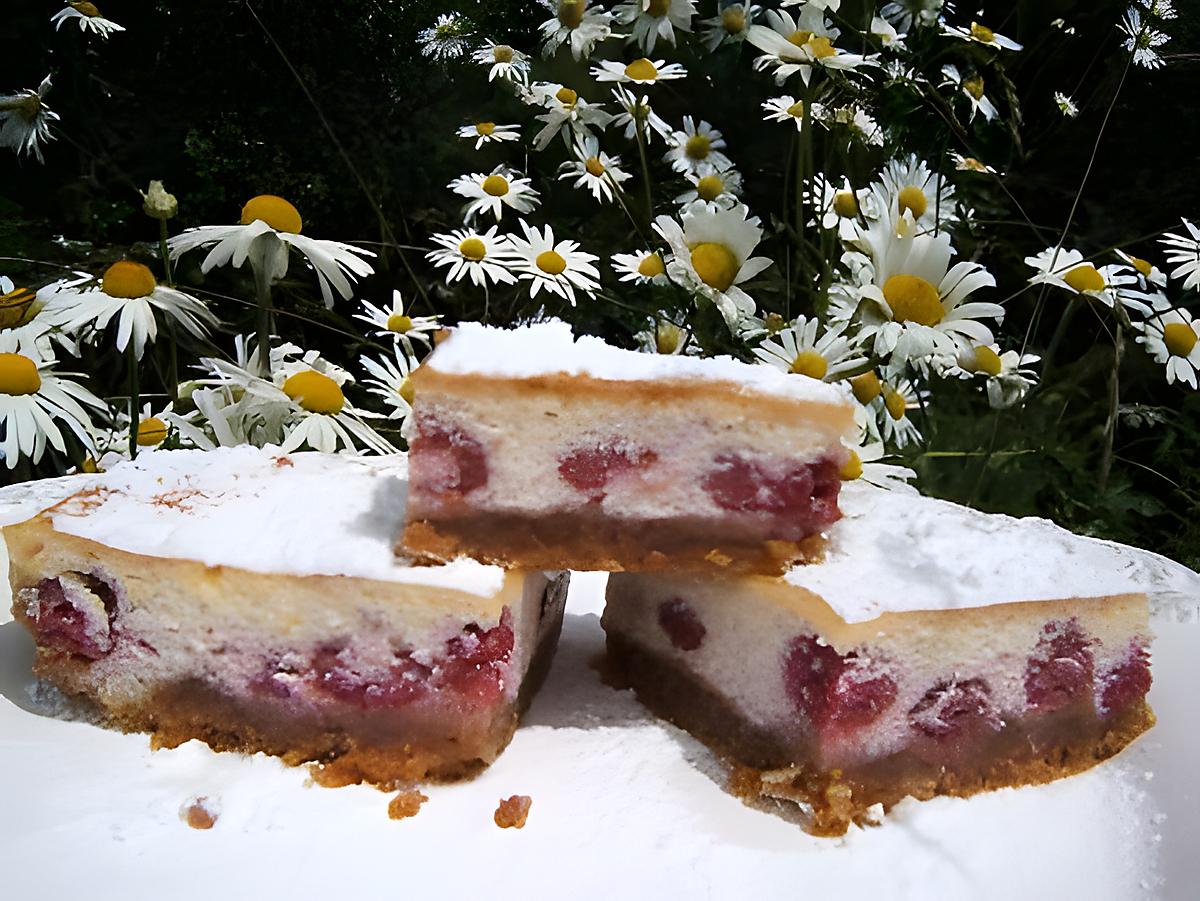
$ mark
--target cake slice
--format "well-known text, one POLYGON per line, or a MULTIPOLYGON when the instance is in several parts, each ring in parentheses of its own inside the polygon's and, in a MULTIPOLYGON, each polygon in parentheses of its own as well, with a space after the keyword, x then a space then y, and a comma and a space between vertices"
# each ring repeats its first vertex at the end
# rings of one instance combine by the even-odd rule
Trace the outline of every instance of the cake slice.
POLYGON ((834 835, 910 795, 920 799, 1047 781, 1088 768, 1119 751, 1155 722, 1145 697, 1151 683, 1147 592, 1173 581, 1200 597, 1200 577, 1155 555, 1070 534, 1045 521, 984 514, 946 502, 851 483, 842 492, 843 519, 832 527, 824 561, 794 568, 783 578, 723 578, 697 574, 624 573, 611 575, 603 621, 614 671, 652 710, 694 734, 736 764, 732 789, 747 798, 793 800, 811 832, 834 835))
POLYGON ((737 572, 781 573, 789 563, 813 552, 820 532, 838 518, 839 469, 848 457, 841 440, 854 430, 852 408, 845 393, 820 381, 726 358, 649 355, 615 348, 594 337, 573 338, 568 324, 551 321, 507 331, 469 323, 456 327, 412 377, 413 413, 405 424, 410 444, 411 487, 404 551, 446 561, 461 556, 525 567, 586 570, 652 570, 684 567, 737 572))
POLYGON ((378 460, 243 447, 208 451, 159 451, 99 476, 80 476, 71 495, 3 531, 11 556, 13 611, 37 641, 35 672, 70 694, 92 700, 111 723, 128 731, 153 731, 157 745, 174 746, 195 737, 218 749, 277 754, 292 763, 317 762, 323 783, 366 781, 384 785, 467 776, 494 760, 513 735, 519 713, 547 669, 561 623, 567 576, 501 569, 465 560, 441 566, 415 566, 392 553, 404 516, 407 471, 403 457, 378 460))

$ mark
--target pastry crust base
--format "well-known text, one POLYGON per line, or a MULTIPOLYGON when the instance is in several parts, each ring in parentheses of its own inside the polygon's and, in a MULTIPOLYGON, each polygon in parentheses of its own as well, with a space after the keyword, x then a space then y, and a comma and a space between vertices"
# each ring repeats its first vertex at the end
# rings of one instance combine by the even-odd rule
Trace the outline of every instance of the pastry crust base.
POLYGON ((967 752, 936 763, 908 750, 852 768, 840 769, 821 766, 791 744, 748 722, 727 700, 677 665, 648 652, 615 634, 606 636, 611 675, 621 686, 633 688, 642 702, 654 712, 696 736, 731 765, 729 790, 750 805, 790 802, 782 813, 798 820, 805 831, 818 836, 843 836, 852 822, 864 826, 878 821, 872 808, 880 804, 885 811, 909 795, 922 801, 940 795, 963 797, 998 788, 1041 784, 1083 771, 1116 754, 1154 724, 1155 716, 1144 699, 1109 717, 1099 718, 1091 710, 1069 709, 1008 725, 993 737, 974 746, 967 752))

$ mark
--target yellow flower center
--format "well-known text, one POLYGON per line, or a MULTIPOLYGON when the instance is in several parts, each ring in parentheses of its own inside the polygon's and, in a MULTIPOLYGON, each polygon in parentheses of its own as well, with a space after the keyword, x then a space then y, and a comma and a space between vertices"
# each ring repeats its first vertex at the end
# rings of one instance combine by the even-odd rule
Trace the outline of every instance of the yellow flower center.
POLYGON ((539 253, 535 260, 535 265, 542 271, 548 274, 556 276, 561 274, 567 269, 567 263, 563 256, 553 250, 548 250, 539 253))
POLYGON ((458 250, 463 257, 471 261, 478 261, 483 259, 486 255, 486 247, 483 241, 476 237, 469 237, 460 243, 458 250))
POLYGON ((656 351, 660 354, 674 354, 678 348, 683 336, 683 331, 671 321, 661 320, 656 323, 655 334, 655 343, 656 351))
POLYGON ((967 93, 976 100, 980 100, 983 97, 985 85, 982 77, 977 74, 967 79, 962 82, 962 86, 967 93))
POLYGON ((492 135, 496 127, 494 122, 480 122, 475 125, 475 132, 481 136, 488 136, 492 135))
POLYGON ((0 296, 0 329, 13 328, 24 324, 32 318, 33 304, 36 298, 36 294, 32 289, 24 288, 15 288, 14 290, 0 296))
POLYGON ((558 101, 565 106, 570 107, 574 106, 578 99, 577 92, 572 89, 566 87, 562 87, 556 92, 555 96, 558 101))
POLYGON ((788 36, 787 41, 797 47, 803 47, 812 37, 812 31, 798 30, 788 36))
POLYGON ((1138 273, 1147 278, 1151 275, 1153 267, 1151 263, 1143 259, 1130 255, 1129 260, 1138 273))
POLYGON ((652 17, 659 18, 666 16, 671 4, 671 0, 650 0, 645 9, 646 14, 652 17))
POLYGON ((605 167, 599 158, 592 156, 585 159, 585 169, 587 173, 595 177, 599 177, 603 175, 605 171, 605 167))
POLYGON ((496 45, 493 49, 493 60, 497 63, 511 63, 514 57, 514 52, 512 47, 507 45, 496 45))
POLYGON ((1165 346, 1171 355, 1181 357, 1188 357, 1197 343, 1197 336, 1194 330, 1189 324, 1174 322, 1165 325, 1163 329, 1163 338, 1165 346))
POLYGON ((851 481, 860 478, 863 472, 863 467, 861 459, 857 452, 851 448, 849 457, 839 470, 839 476, 842 481, 851 481))
POLYGON ((298 404, 306 411, 321 414, 335 414, 341 411, 345 403, 344 395, 339 385, 331 378, 312 369, 297 372, 287 378, 282 389, 287 396, 298 404))
POLYGON ((738 34, 745 30, 746 26, 746 19, 744 9, 738 5, 724 9, 721 14, 722 26, 727 34, 732 35, 738 34))
POLYGON ((413 321, 409 316, 398 313, 393 313, 388 318, 386 322, 386 329, 391 332, 395 333, 404 334, 411 330, 413 326, 413 321))
POLYGON ((638 274, 647 278, 651 278, 665 274, 665 266, 662 258, 660 254, 656 252, 647 255, 640 261, 637 270, 638 274))
POLYGON ((71 2, 69 5, 78 12, 87 17, 98 17, 101 15, 96 5, 90 2, 71 2))
POLYGON ((146 297, 153 293, 157 285, 155 278, 147 266, 131 261, 122 260, 111 265, 105 272, 102 278, 102 291, 110 297, 128 299, 146 297))
POLYGON ((888 385, 883 385, 882 390, 886 408, 889 414, 894 421, 900 421, 905 417, 908 403, 906 398, 900 393, 888 385))
POLYGON ((688 157, 694 160, 703 160, 709 155, 711 147, 711 139, 705 135, 699 134, 694 134, 687 138, 685 148, 685 152, 688 157))
POLYGON ((725 185, 721 178, 715 175, 706 175, 699 179, 696 186, 698 196, 702 199, 709 202, 714 201, 724 193, 725 189, 725 185))
POLYGON ((937 288, 921 277, 909 274, 899 274, 889 277, 881 289, 896 322, 911 322, 926 326, 934 326, 942 320, 944 311, 937 288))
POLYGON ((627 77, 634 80, 651 81, 656 80, 658 71, 652 62, 646 58, 641 58, 630 63, 626 66, 624 72, 627 77))
POLYGON ((1103 277, 1093 264, 1080 264, 1069 271, 1064 275, 1064 280, 1070 287, 1079 292, 1096 291, 1102 291, 1106 286, 1103 277))
POLYGON ((970 31, 971 36, 977 40, 987 43, 992 43, 995 39, 995 35, 993 30, 977 22, 971 22, 970 31))
POLYGON ((827 361, 819 353, 812 349, 807 349, 800 352, 793 361, 789 369, 789 373, 806 376, 819 380, 824 378, 828 369, 827 361))
POLYGON ((577 28, 581 23, 587 8, 587 0, 560 0, 558 7, 558 18, 561 24, 570 29, 577 28))
POLYGON ((869 404, 880 395, 882 388, 880 380, 873 370, 850 379, 851 388, 856 399, 863 405, 869 404))
POLYGON ((979 346, 974 349, 974 372, 982 372, 993 377, 1000 375, 1002 368, 1002 363, 998 354, 988 346, 979 346))
POLYGON ((707 285, 723 293, 733 284, 740 267, 736 257, 732 251, 723 244, 706 242, 694 247, 691 252, 691 262, 699 278, 707 285))
POLYGON ((803 101, 798 100, 787 107, 786 112, 793 117, 799 119, 803 117, 804 111, 804 106, 803 101))
POLYGON ((911 212, 914 219, 919 219, 926 212, 928 205, 927 197, 922 189, 914 185, 907 185, 898 192, 898 207, 901 215, 906 211, 911 212))
POLYGON ((507 194, 509 190, 509 184, 506 178, 499 175, 493 174, 486 177, 481 184, 482 191, 487 194, 494 197, 501 197, 507 194))
POLYGON ((824 36, 814 36, 804 45, 812 57, 819 60, 835 55, 837 52, 829 38, 824 36))
POLYGON ((843 218, 854 218, 858 216, 859 212, 859 205, 854 192, 842 190, 836 193, 833 200, 833 209, 836 214, 843 218))
POLYGON ((415 396, 415 389, 409 377, 405 377, 397 390, 401 398, 412 406, 415 396))
POLYGON ((141 421, 138 426, 136 440, 137 446, 148 447, 160 445, 166 438, 168 433, 168 425, 158 417, 150 417, 141 421))
POLYGON ((0 394, 19 396, 36 394, 41 386, 41 379, 36 364, 28 357, 15 353, 0 353, 0 394))
POLYGON ((302 230, 302 219, 296 208, 286 200, 274 195, 258 195, 247 202, 243 208, 240 221, 244 226, 260 220, 278 232, 299 234, 302 230))

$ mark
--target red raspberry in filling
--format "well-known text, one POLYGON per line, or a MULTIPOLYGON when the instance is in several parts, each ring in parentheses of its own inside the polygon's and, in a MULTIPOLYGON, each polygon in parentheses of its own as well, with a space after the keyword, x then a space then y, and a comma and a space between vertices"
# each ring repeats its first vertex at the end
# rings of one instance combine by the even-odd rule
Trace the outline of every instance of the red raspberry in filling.
POLYGON ((576 490, 599 499, 604 497, 604 489, 611 478, 623 472, 648 466, 657 460, 657 456, 653 451, 622 438, 616 438, 591 447, 576 448, 560 456, 558 470, 561 477, 576 490))
POLYGON ((506 609, 499 625, 485 631, 473 624, 447 643, 447 658, 441 665, 439 687, 447 687, 465 698, 491 704, 499 699, 503 690, 503 679, 514 645, 515 637, 509 622, 510 618, 506 609))
POLYGON ((359 670, 350 660, 346 650, 331 646, 317 651, 312 660, 311 678, 319 689, 342 701, 357 703, 368 708, 393 707, 402 706, 416 699, 427 691, 430 668, 414 661, 407 652, 397 653, 394 661, 384 670, 359 670))
POLYGON ((412 445, 412 460, 415 465, 414 479, 419 474, 424 490, 437 494, 466 494, 485 485, 489 474, 486 452, 478 441, 459 429, 447 426, 436 420, 428 418, 421 422, 419 432, 412 445))
POLYGON ((1099 711, 1102 715, 1108 715, 1124 708, 1145 696, 1152 684, 1149 655, 1145 647, 1136 641, 1131 643, 1126 657, 1116 666, 1102 675, 1098 681, 1099 711))
POLYGON ((1095 641, 1089 640, 1074 618, 1067 621, 1056 621, 1045 624, 1037 646, 1028 660, 1025 672, 1025 689, 1027 703, 1039 712, 1052 712, 1090 695, 1093 687, 1094 663, 1091 646, 1095 641))
POLYGON ((112 651, 115 644, 111 623, 116 611, 116 595, 114 589, 100 578, 82 573, 70 573, 65 583, 62 577, 42 579, 36 586, 36 609, 32 611, 36 622, 37 640, 41 645, 94 660, 100 659, 112 651))
POLYGON ((841 516, 836 502, 841 483, 837 466, 826 459, 812 463, 774 462, 769 463, 746 459, 734 453, 715 457, 716 466, 703 478, 702 487, 719 507, 729 511, 787 516, 784 532, 776 537, 788 540, 797 540, 815 532, 835 521, 841 516))
POLYGON ((697 650, 701 645, 706 635, 706 628, 690 605, 682 599, 676 598, 660 604, 658 611, 658 621, 661 627, 668 636, 673 646, 684 651, 697 650))
POLYGON ((817 728, 836 727, 852 729, 867 725, 879 717, 895 700, 897 688, 892 678, 867 665, 853 651, 843 657, 831 646, 820 644, 814 635, 800 635, 790 642, 783 661, 783 674, 785 689, 793 703, 817 728))
POLYGON ((998 730, 1004 726, 993 705, 990 688, 983 679, 974 678, 961 681, 954 680, 942 681, 933 686, 909 712, 909 723, 911 728, 931 737, 939 739, 949 738, 981 729, 992 731, 998 730))

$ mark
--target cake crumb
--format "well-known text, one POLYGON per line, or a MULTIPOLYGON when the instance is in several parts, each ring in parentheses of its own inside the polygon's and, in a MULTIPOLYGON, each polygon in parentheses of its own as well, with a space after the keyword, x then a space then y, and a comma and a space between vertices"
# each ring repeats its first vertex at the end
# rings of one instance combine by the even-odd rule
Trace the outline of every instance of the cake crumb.
POLYGON ((423 803, 428 802, 428 797, 416 790, 401 792, 388 803, 388 814, 391 819, 398 820, 414 817, 419 811, 423 803))
POLYGON ((504 828, 510 827, 520 829, 525 825, 532 802, 531 796, 514 795, 506 799, 501 799, 499 805, 494 814, 494 820, 497 826, 504 828))
POLYGON ((180 818, 192 829, 203 830, 212 829, 219 817, 219 810, 216 804, 209 798, 201 796, 187 800, 181 807, 179 813, 180 818))

